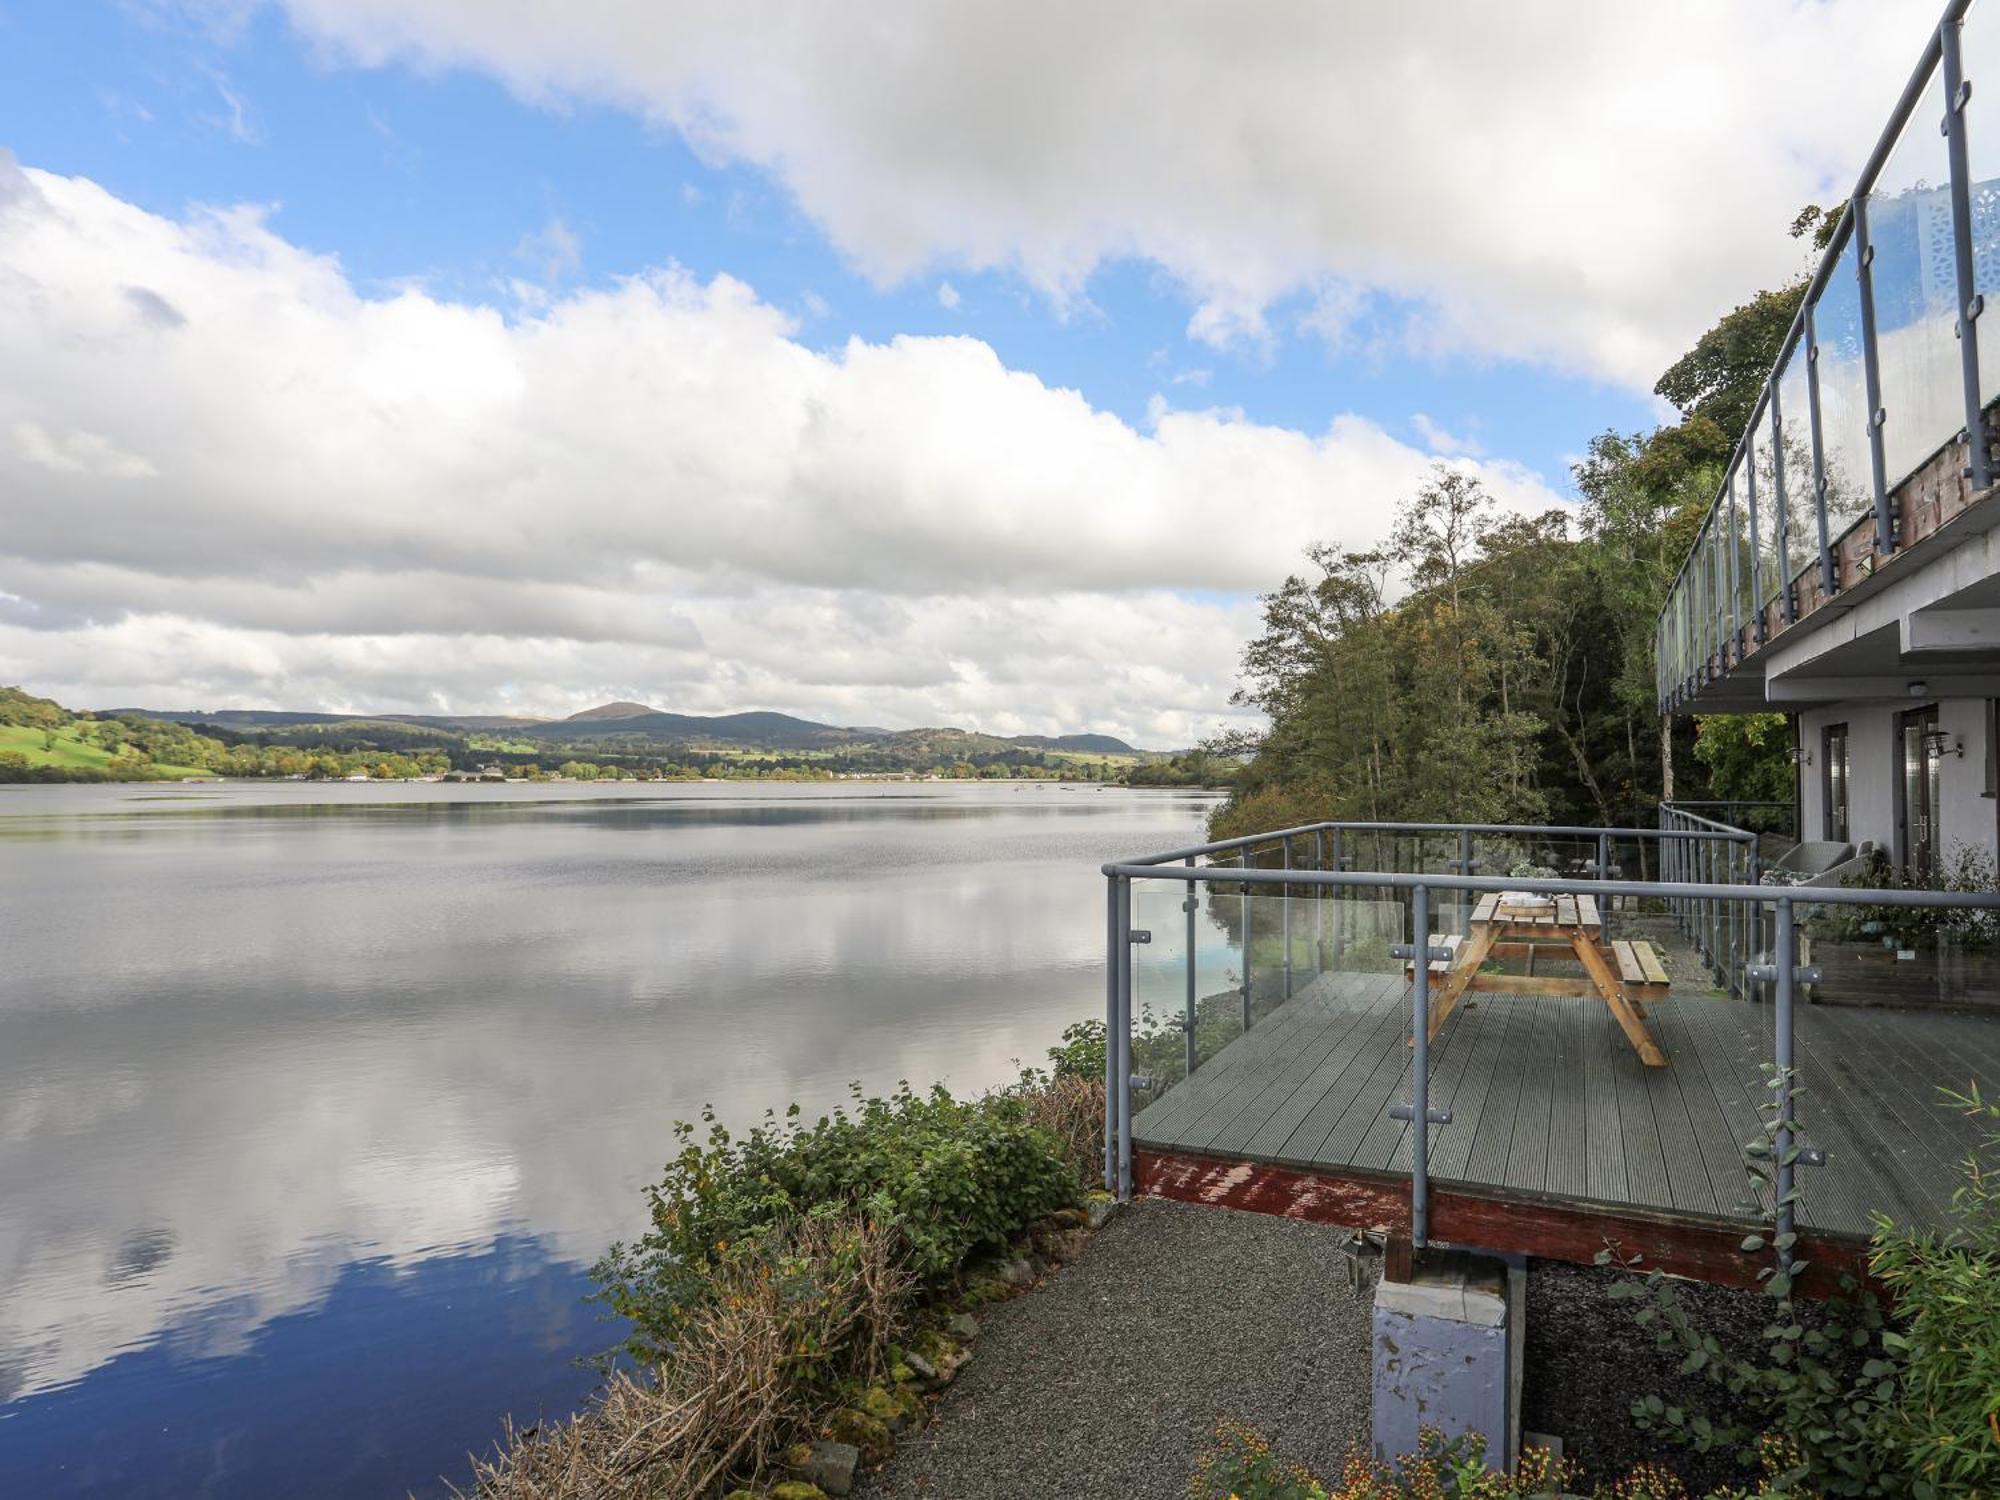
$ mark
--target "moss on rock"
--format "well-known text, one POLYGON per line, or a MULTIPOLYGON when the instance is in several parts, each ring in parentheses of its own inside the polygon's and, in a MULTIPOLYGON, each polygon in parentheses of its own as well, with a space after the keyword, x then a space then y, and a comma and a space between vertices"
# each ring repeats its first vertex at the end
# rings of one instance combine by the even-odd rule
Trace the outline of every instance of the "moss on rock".
POLYGON ((865 1411, 855 1408, 844 1408, 834 1414, 827 1427, 827 1434, 836 1441, 847 1443, 860 1450, 864 1459, 870 1462, 879 1462, 887 1459, 894 1451, 894 1439, 886 1423, 865 1411))

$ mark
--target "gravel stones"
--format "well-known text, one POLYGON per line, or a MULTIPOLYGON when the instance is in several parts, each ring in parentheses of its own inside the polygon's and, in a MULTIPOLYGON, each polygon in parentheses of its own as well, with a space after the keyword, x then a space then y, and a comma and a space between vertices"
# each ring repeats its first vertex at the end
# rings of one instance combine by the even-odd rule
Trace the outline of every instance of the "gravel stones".
POLYGON ((1095 1237, 1089 1251, 1029 1294, 981 1309, 979 1358, 964 1367, 924 1433, 903 1439, 889 1464, 858 1481, 857 1493, 878 1500, 1009 1500, 1025 1494, 1181 1494, 1221 1417, 1243 1419, 1265 1433, 1283 1456, 1335 1474, 1352 1447, 1368 1439, 1372 1284, 1350 1291, 1341 1229, 1219 1208, 1146 1199, 1128 1206, 1095 1237))

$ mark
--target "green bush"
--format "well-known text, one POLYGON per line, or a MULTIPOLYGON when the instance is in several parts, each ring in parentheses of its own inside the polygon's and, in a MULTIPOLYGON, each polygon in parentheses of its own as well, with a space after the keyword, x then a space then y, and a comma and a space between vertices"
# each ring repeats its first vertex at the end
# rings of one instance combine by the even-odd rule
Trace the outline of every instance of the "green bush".
POLYGON ((628 1352, 649 1363, 671 1348, 689 1316, 713 1288, 713 1271, 739 1245, 786 1223, 834 1215, 864 1214, 896 1235, 901 1263, 924 1284, 947 1280, 977 1249, 1000 1246, 1033 1221, 1077 1202, 1081 1188, 1060 1141, 1033 1123, 1025 1100, 1004 1094, 961 1102, 940 1087, 920 1096, 904 1085, 889 1098, 865 1098, 856 1085, 853 1106, 805 1126, 796 1108, 736 1137, 705 1111, 707 1143, 697 1142, 693 1125, 676 1125, 681 1147, 660 1182, 647 1190, 652 1229, 634 1245, 615 1245, 593 1270, 601 1300, 632 1323, 628 1352))
MULTIPOLYGON (((1537 1448, 1526 1451, 1511 1474, 1487 1468, 1484 1437, 1476 1434, 1446 1435, 1434 1427, 1420 1430, 1418 1450, 1385 1464, 1357 1452, 1347 1458, 1337 1479, 1327 1480, 1276 1456, 1260 1433, 1242 1423, 1226 1420, 1217 1426, 1214 1441, 1200 1459, 1189 1491, 1194 1500, 1448 1500, 1537 1500, 1563 1492, 1573 1477, 1564 1462, 1537 1448)), ((1617 1500, 1686 1500, 1685 1492, 1673 1477, 1645 1465, 1612 1491, 1617 1500)))
MULTIPOLYGON (((1661 1344, 1683 1351, 1683 1373, 1699 1373, 1717 1389, 1717 1409, 1704 1412, 1645 1395, 1633 1404, 1637 1423, 1697 1448, 1733 1447, 1744 1461, 1765 1460, 1768 1494, 1916 1497, 1920 1500, 2000 1494, 2000 1162, 2000 1125, 1994 1126, 1967 1164, 1967 1181, 1954 1196, 1951 1227, 1942 1234, 1906 1232, 1877 1215, 1870 1268, 1894 1299, 1887 1315, 1872 1292, 1843 1277, 1842 1295, 1815 1309, 1797 1300, 1793 1286, 1806 1263, 1764 1273, 1772 1310, 1759 1356, 1730 1351, 1691 1319, 1660 1272, 1613 1290, 1644 1301, 1635 1321, 1653 1327, 1661 1344)), ((2000 1107, 1985 1102, 1976 1091, 1942 1091, 1948 1105, 1989 1122, 2000 1121, 2000 1107)), ((1745 1250, 1765 1249, 1763 1235, 1746 1239, 1745 1250)))
POLYGON ((1950 1495, 2000 1494, 2000 1175, 2000 1106, 1983 1100, 1976 1089, 1966 1094, 1946 1093, 1952 1105, 1990 1123, 1988 1132, 1953 1203, 1953 1226, 1943 1235, 1914 1235, 1878 1219, 1871 1269, 1894 1294, 1900 1331, 1889 1335, 1904 1361, 1901 1397, 1884 1410, 1880 1433, 1890 1463, 1910 1474, 1911 1491, 1923 1500, 1950 1495))
POLYGON ((1100 1081, 1105 1077, 1107 1065, 1107 1033, 1105 1023, 1096 1019, 1070 1025, 1061 1033, 1061 1045, 1047 1050, 1053 1074, 1057 1078, 1073 1077, 1100 1081))
MULTIPOLYGON (((1853 906, 1808 907, 1806 930, 1816 941, 1873 944, 1929 950, 1951 941, 1969 947, 1987 947, 2000 940, 2000 918, 1993 910, 1974 908, 1853 906)), ((1996 888, 1994 858, 1979 847, 1954 844, 1942 860, 1938 876, 1929 883, 1915 882, 1878 850, 1872 854, 1860 872, 1842 883, 1862 889, 1927 890, 1956 893, 1986 893, 1996 888)))

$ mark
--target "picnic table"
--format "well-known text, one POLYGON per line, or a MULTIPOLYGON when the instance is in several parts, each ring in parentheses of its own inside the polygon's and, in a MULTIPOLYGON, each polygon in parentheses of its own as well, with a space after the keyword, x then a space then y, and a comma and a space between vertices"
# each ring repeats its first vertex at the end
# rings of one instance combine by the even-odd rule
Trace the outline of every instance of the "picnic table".
POLYGON ((1667 1059, 1645 1024, 1645 1002, 1666 998, 1667 976, 1650 944, 1623 942, 1607 945, 1597 898, 1588 894, 1544 897, 1499 893, 1486 895, 1474 906, 1464 938, 1446 937, 1437 943, 1451 950, 1451 958, 1430 961, 1429 1034, 1434 1038, 1466 992, 1588 996, 1602 1001, 1643 1063, 1650 1067, 1666 1067, 1667 1059), (1584 977, 1534 975, 1536 955, 1576 957, 1584 969, 1584 977), (1518 974, 1482 972, 1491 959, 1524 958, 1527 972, 1518 974))

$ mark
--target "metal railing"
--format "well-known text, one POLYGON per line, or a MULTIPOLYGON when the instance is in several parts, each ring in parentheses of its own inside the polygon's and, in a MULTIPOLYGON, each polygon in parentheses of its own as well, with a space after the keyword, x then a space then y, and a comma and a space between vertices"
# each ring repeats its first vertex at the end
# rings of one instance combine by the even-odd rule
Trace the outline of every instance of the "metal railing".
MULTIPOLYGON (((1662 877, 1672 883, 1707 886, 1759 885, 1763 871, 1757 834, 1694 811, 1695 803, 1662 803, 1659 810, 1659 828, 1687 833, 1705 833, 1711 837, 1678 840, 1663 846, 1662 877)), ((1745 969, 1750 940, 1741 898, 1726 901, 1683 894, 1669 899, 1669 909, 1720 985, 1739 997, 1745 993, 1745 969)), ((1746 804, 1719 804, 1729 809, 1746 804)))
MULTIPOLYGON (((1453 950, 1431 945, 1432 898, 1446 892, 1460 901, 1486 894, 1595 895, 1602 905, 1659 903, 1709 946, 1703 956, 1724 978, 1768 988, 1773 1018, 1770 1055, 1776 1112, 1771 1210, 1780 1251, 1788 1257, 1796 1224, 1795 1006, 1799 988, 1820 978, 1798 959, 1794 902, 1816 912, 1845 907, 2000 910, 2000 894, 1833 888, 1803 892, 1755 884, 1755 835, 1689 812, 1668 808, 1658 829, 1560 828, 1400 823, 1318 823, 1106 864, 1107 895, 1105 1187, 1123 1200, 1132 1196, 1133 1091, 1152 1082, 1134 1075, 1134 953, 1152 934, 1133 925, 1135 884, 1158 882, 1184 886, 1188 928, 1187 1071, 1195 1073, 1194 895, 1201 885, 1229 887, 1247 902, 1254 892, 1390 892, 1407 901, 1409 942, 1391 951, 1408 961, 1412 1091, 1409 1100, 1391 1105, 1391 1117, 1409 1124, 1411 1135, 1411 1226, 1414 1245, 1427 1243, 1431 1128, 1451 1120, 1431 1106, 1430 961, 1451 962, 1453 950), (1528 842, 1554 834, 1588 839, 1599 852, 1589 878, 1475 874, 1478 834, 1501 835, 1528 842), (1439 840, 1453 850, 1446 870, 1408 872, 1357 870, 1345 851, 1371 832, 1439 840), (1613 855, 1620 840, 1656 847, 1675 878, 1633 880, 1617 874, 1613 855), (1717 914, 1747 908, 1769 913, 1774 940, 1767 956, 1748 954, 1743 923, 1717 914), (1259 867, 1250 860, 1259 851, 1281 851, 1277 867, 1259 867), (1317 855, 1309 862, 1291 854, 1309 846, 1317 855), (1718 870, 1746 878, 1710 879, 1718 870)), ((1246 924, 1243 949, 1247 976, 1251 948, 1246 924)))
POLYGON ((1798 837, 1798 808, 1795 800, 1718 799, 1674 800, 1663 805, 1695 814, 1750 832, 1793 839, 1798 837))
POLYGON ((2000 99, 2000 0, 1951 0, 1842 211, 1696 542, 1670 590, 1657 624, 1657 683, 1662 712, 1671 711, 1848 584, 1872 574, 1875 563, 1912 542, 1895 503, 1898 485, 1955 442, 1969 447, 1960 475, 1976 495, 1994 482, 1994 464, 1985 417, 2000 391, 2000 339, 1982 353, 1978 330, 1985 292, 2000 285, 2000 114, 1981 100, 1981 133, 1969 129, 1974 77, 2000 99))

